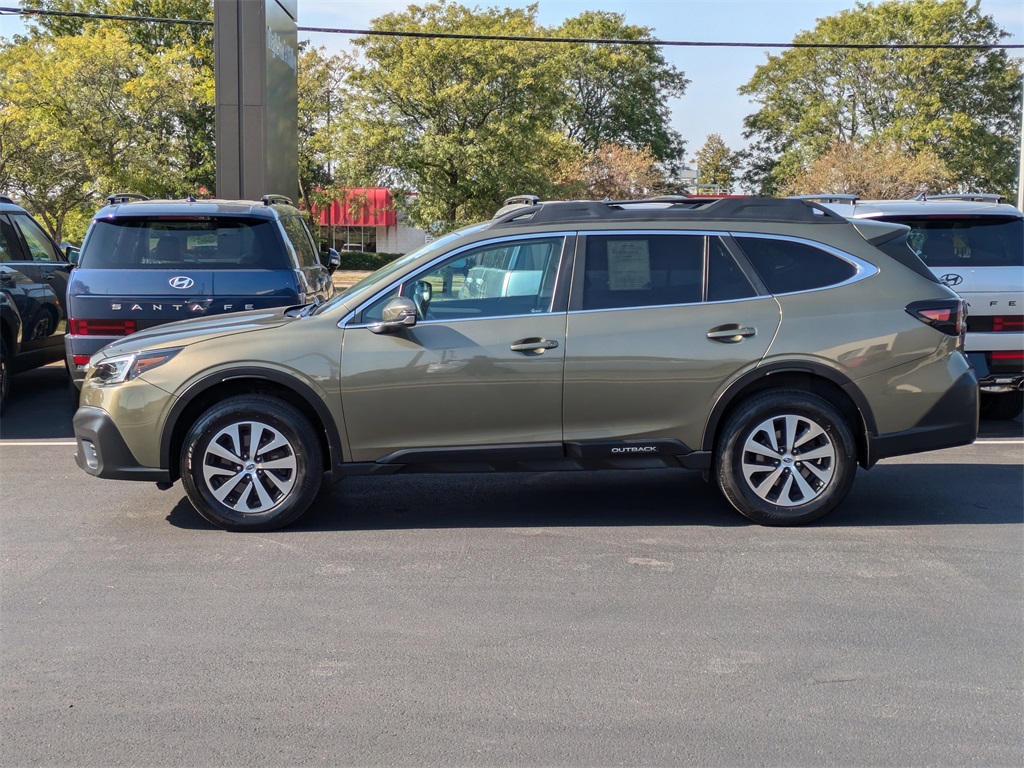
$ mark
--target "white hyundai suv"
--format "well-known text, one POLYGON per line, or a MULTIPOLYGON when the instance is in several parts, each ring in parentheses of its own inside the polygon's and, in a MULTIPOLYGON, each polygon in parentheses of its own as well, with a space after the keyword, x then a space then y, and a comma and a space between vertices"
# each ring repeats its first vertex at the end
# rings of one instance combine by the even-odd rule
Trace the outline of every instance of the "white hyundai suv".
POLYGON ((822 203, 848 218, 867 219, 905 224, 912 228, 908 240, 920 257, 938 279, 958 292, 968 303, 966 352, 978 376, 981 392, 981 417, 992 419, 1014 419, 1024 408, 1024 239, 1024 214, 997 195, 981 194, 922 196, 912 200, 863 200, 851 195, 818 195, 805 197, 822 203))

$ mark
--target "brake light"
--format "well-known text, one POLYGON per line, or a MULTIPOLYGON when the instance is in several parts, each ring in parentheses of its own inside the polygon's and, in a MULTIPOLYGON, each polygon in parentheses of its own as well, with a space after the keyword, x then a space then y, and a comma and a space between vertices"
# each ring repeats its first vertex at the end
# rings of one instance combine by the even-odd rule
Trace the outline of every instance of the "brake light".
POLYGON ((908 313, 925 323, 948 335, 955 336, 960 336, 964 333, 965 305, 963 299, 938 299, 940 300, 914 302, 905 307, 908 313))
POLYGON ((1019 361, 1024 362, 1024 351, 995 351, 990 353, 992 361, 999 361, 1003 362, 1010 361, 1019 361))
POLYGON ((103 320, 69 319, 69 326, 72 335, 85 336, 123 336, 133 334, 138 330, 137 323, 134 319, 119 320, 115 319, 103 320))
POLYGON ((992 321, 993 325, 992 330, 996 332, 1019 332, 1024 331, 1024 316, 993 316, 992 321))

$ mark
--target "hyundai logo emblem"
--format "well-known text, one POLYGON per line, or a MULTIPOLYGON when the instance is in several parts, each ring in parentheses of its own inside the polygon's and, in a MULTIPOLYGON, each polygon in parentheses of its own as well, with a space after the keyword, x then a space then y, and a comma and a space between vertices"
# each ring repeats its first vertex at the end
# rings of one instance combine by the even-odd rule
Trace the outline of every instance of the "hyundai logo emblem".
POLYGON ((184 290, 192 287, 196 283, 192 278, 185 276, 175 276, 168 281, 172 288, 184 290))
POLYGON ((960 284, 963 282, 963 278, 960 274, 950 273, 941 276, 940 278, 941 282, 948 286, 955 286, 960 284))

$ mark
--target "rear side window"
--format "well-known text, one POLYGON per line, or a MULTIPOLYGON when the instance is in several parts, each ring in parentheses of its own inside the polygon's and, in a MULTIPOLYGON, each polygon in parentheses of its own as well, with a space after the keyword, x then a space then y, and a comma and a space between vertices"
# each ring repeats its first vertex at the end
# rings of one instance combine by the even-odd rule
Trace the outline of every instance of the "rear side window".
POLYGON ((587 235, 582 309, 604 309, 671 305, 695 303, 702 301, 705 237, 697 235, 624 234, 623 235, 587 235))
POLYGON ((882 220, 908 225, 912 228, 907 240, 914 252, 930 267, 989 267, 1024 266, 1024 219, 1015 217, 989 216, 959 217, 884 217, 882 220))
POLYGON ((300 265, 307 268, 321 265, 312 238, 301 217, 296 215, 282 218, 281 222, 286 234, 294 249, 300 265))
POLYGON ((274 223, 265 219, 234 217, 211 217, 179 219, 172 218, 126 218, 95 221, 84 243, 80 259, 80 267, 88 269, 151 269, 155 270, 200 269, 282 269, 288 267, 283 246, 274 223))
POLYGON ((773 294, 779 294, 818 289, 839 284, 854 277, 857 273, 857 267, 841 258, 814 246, 781 238, 737 236, 736 240, 767 287, 773 294))

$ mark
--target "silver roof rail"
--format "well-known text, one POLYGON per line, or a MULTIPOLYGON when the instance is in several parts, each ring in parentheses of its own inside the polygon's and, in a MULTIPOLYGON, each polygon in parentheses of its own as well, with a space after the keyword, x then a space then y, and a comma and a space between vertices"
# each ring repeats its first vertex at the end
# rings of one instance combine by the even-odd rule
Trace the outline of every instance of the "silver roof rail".
POLYGON ((854 204, 860 200, 859 196, 855 194, 838 194, 827 194, 801 195, 791 196, 791 199, 805 200, 822 203, 843 203, 854 204))
POLYGON ((112 205, 134 201, 146 201, 150 199, 146 196, 132 193, 115 193, 110 195, 106 199, 108 204, 112 205))
POLYGON ((957 200, 962 201, 985 202, 1000 204, 1004 204, 1008 201, 1004 196, 993 193, 953 193, 951 194, 944 194, 927 196, 925 199, 932 200, 957 200))

